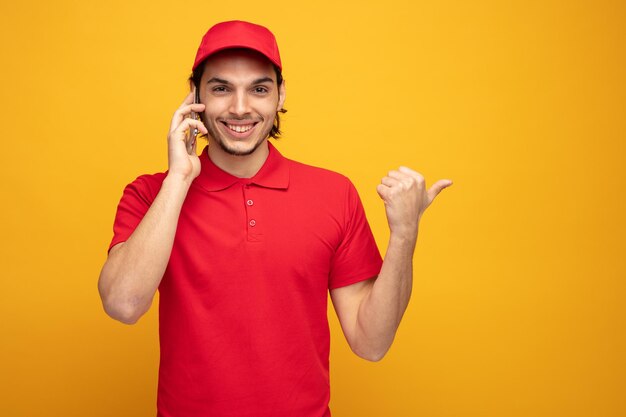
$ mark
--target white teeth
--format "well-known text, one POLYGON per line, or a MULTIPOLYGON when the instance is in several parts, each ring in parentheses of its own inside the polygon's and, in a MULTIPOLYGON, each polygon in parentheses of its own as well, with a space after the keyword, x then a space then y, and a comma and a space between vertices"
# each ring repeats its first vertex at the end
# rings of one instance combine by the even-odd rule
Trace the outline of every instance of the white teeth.
POLYGON ((243 126, 239 125, 227 125, 228 128, 239 133, 246 132, 250 130, 255 125, 247 125, 243 126))

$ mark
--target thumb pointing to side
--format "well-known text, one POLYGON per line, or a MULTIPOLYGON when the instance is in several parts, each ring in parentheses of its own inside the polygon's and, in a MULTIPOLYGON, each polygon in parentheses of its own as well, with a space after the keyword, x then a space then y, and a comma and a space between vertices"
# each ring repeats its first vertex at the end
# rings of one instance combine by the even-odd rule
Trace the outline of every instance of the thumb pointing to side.
POLYGON ((427 192, 428 199, 427 206, 429 206, 438 194, 444 189, 452 185, 453 184, 452 180, 447 179, 443 179, 437 181, 431 186, 427 192))

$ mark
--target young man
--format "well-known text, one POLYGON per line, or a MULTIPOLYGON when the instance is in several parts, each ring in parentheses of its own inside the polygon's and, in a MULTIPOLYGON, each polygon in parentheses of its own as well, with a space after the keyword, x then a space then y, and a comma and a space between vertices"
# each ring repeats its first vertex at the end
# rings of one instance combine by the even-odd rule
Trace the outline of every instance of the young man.
POLYGON ((355 188, 346 177, 326 170, 301 164, 283 157, 267 139, 278 134, 277 118, 286 98, 281 73, 282 67, 275 37, 264 27, 235 20, 214 25, 203 38, 194 63, 194 89, 174 114, 168 137, 168 172, 141 176, 126 187, 118 208, 109 255, 98 281, 104 308, 110 316, 125 323, 134 323, 149 309, 157 288, 160 293, 159 313, 161 353, 157 407, 159 416, 329 417, 329 328, 326 314, 328 290, 347 340, 354 353, 368 360, 379 361, 389 348, 409 300, 412 283, 412 260, 421 214, 450 180, 440 180, 427 191, 422 175, 403 167, 388 174, 376 189, 384 202, 390 230, 390 243, 383 263, 355 188), (209 143, 200 156, 188 151, 189 131, 195 129, 208 136, 209 143), (200 121, 188 116, 193 112, 200 114, 200 121), (193 103, 196 88, 200 103, 193 103))

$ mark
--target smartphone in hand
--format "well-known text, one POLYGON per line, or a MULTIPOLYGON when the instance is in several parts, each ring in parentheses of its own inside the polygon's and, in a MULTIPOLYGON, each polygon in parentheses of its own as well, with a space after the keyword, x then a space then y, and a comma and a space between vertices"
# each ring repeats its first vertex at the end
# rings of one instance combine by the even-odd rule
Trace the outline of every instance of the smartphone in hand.
MULTIPOLYGON (((195 151, 196 141, 199 131, 196 127, 191 127, 188 131, 188 136, 186 142, 188 155, 192 155, 195 151)), ((194 104, 198 103, 200 102, 199 97, 199 90, 196 88, 194 88, 194 104)), ((199 118, 197 113, 191 110, 190 117, 196 120, 200 119, 199 118)))

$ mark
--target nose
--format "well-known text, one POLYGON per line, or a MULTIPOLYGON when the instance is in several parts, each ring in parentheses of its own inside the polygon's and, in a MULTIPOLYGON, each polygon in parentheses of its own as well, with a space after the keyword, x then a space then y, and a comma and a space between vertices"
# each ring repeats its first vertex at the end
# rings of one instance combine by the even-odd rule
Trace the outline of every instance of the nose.
POLYGON ((238 91, 237 93, 232 95, 232 99, 229 111, 233 114, 239 116, 244 116, 250 112, 249 105, 249 101, 247 95, 245 91, 238 91))

